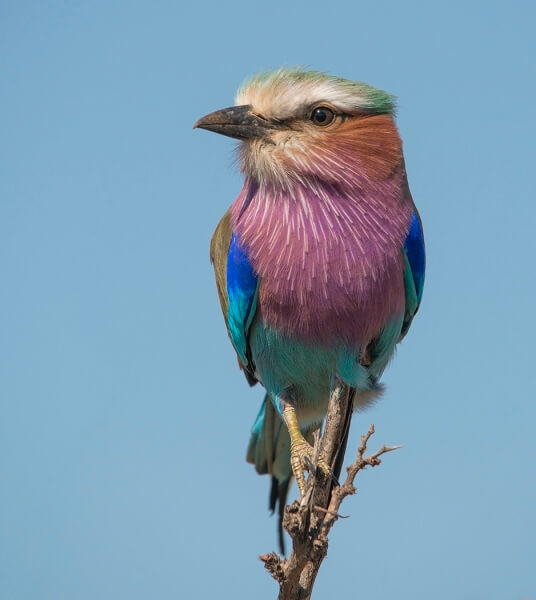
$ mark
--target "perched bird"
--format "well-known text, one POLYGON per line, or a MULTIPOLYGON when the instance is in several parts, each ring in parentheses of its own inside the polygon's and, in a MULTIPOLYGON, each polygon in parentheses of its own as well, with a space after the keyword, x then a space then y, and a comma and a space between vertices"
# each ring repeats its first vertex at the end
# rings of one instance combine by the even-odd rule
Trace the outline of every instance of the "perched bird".
MULTIPOLYGON (((267 392, 252 431, 246 458, 255 465, 258 472, 272 474, 271 509, 279 502, 280 521, 293 474, 302 496, 306 490, 304 472, 312 460, 311 432, 323 422, 330 394, 340 382, 351 388, 354 409, 366 406, 382 391, 379 379, 400 340, 405 336, 422 299, 425 259, 422 225, 408 186, 400 138, 394 120, 394 97, 371 86, 318 72, 292 68, 259 74, 239 88, 235 106, 208 114, 194 125, 240 140, 239 157, 245 180, 241 193, 219 223, 211 243, 211 254, 222 311, 240 365, 250 385, 260 382, 267 392)), ((317 466, 329 471, 333 466, 323 464, 321 457, 317 466)))

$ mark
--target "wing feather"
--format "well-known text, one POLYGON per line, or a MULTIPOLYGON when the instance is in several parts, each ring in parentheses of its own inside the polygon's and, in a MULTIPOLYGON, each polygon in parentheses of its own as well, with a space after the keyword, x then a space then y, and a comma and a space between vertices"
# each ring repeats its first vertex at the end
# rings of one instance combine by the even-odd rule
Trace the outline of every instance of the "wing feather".
POLYGON ((404 246, 404 253, 405 271, 404 276, 406 303, 406 309, 400 339, 405 336, 418 309, 422 298, 425 272, 425 250, 424 239, 421 220, 416 210, 412 215, 409 231, 404 246))
POLYGON ((257 380, 248 342, 248 332, 255 313, 257 296, 258 280, 248 260, 247 255, 233 234, 230 214, 228 210, 217 226, 210 245, 210 258, 213 265, 220 304, 229 336, 237 353, 239 365, 243 371, 250 385, 255 385, 257 380))

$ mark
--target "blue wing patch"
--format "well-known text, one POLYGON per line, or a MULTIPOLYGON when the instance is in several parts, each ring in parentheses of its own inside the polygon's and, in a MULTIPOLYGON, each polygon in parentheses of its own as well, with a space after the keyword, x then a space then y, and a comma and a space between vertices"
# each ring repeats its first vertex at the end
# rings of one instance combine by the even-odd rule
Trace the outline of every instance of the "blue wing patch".
POLYGON ((423 232, 420 220, 417 214, 413 212, 411 220, 409 232, 406 239, 404 247, 405 265, 405 272, 404 276, 406 301, 406 312, 402 329, 401 338, 405 335, 418 308, 422 298, 425 272, 425 249, 423 232))
POLYGON ((228 315, 227 315, 230 334, 233 344, 243 364, 248 365, 248 352, 247 335, 256 309, 258 281, 245 250, 234 233, 229 248, 227 267, 227 291, 229 302, 228 315))
POLYGON ((409 232, 405 242, 405 252, 410 265, 414 282, 418 300, 420 302, 422 295, 424 281, 425 267, 425 252, 424 237, 421 224, 417 215, 413 213, 409 232))

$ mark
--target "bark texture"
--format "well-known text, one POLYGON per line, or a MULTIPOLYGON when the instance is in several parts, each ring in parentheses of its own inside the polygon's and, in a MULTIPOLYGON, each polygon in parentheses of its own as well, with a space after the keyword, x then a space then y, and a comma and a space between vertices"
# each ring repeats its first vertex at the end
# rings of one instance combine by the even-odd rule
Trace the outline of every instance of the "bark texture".
MULTIPOLYGON (((372 424, 367 433, 362 436, 355 461, 348 467, 345 481, 341 484, 323 476, 319 470, 309 475, 305 496, 299 501, 297 500, 285 508, 284 527, 292 539, 292 550, 289 557, 284 559, 274 552, 260 556, 265 567, 279 584, 279 600, 308 600, 311 596, 317 574, 328 550, 328 535, 335 522, 341 517, 339 510, 344 498, 357 492, 353 482, 359 472, 368 466, 374 467, 381 463, 380 457, 385 453, 395 450, 401 446, 383 446, 373 454, 365 456, 368 443, 375 430, 372 424)), ((330 399, 323 435, 315 434, 314 464, 320 453, 328 465, 333 465, 341 458, 341 440, 346 439, 351 394, 348 388, 341 386, 335 389, 330 399)))

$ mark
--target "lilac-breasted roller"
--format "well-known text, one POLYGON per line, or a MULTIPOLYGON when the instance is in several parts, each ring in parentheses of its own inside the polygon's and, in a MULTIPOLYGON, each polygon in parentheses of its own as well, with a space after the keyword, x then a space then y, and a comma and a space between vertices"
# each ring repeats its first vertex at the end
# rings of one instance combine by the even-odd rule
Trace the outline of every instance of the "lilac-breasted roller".
MULTIPOLYGON (((271 509, 280 501, 280 520, 293 473, 302 496, 305 490, 304 472, 313 457, 309 434, 323 422, 331 392, 341 383, 351 387, 354 408, 366 407, 381 391, 379 380, 398 342, 404 337, 418 309, 423 289, 425 258, 422 224, 408 187, 401 142, 394 120, 394 97, 366 84, 298 68, 277 70, 255 76, 238 91, 235 106, 209 114, 198 121, 195 126, 239 139, 240 166, 245 178, 242 191, 218 225, 210 246, 222 312, 241 368, 250 384, 261 382, 267 393, 252 430, 247 456, 259 472, 272 474, 271 509)), ((330 470, 319 458, 321 470, 330 470)))

